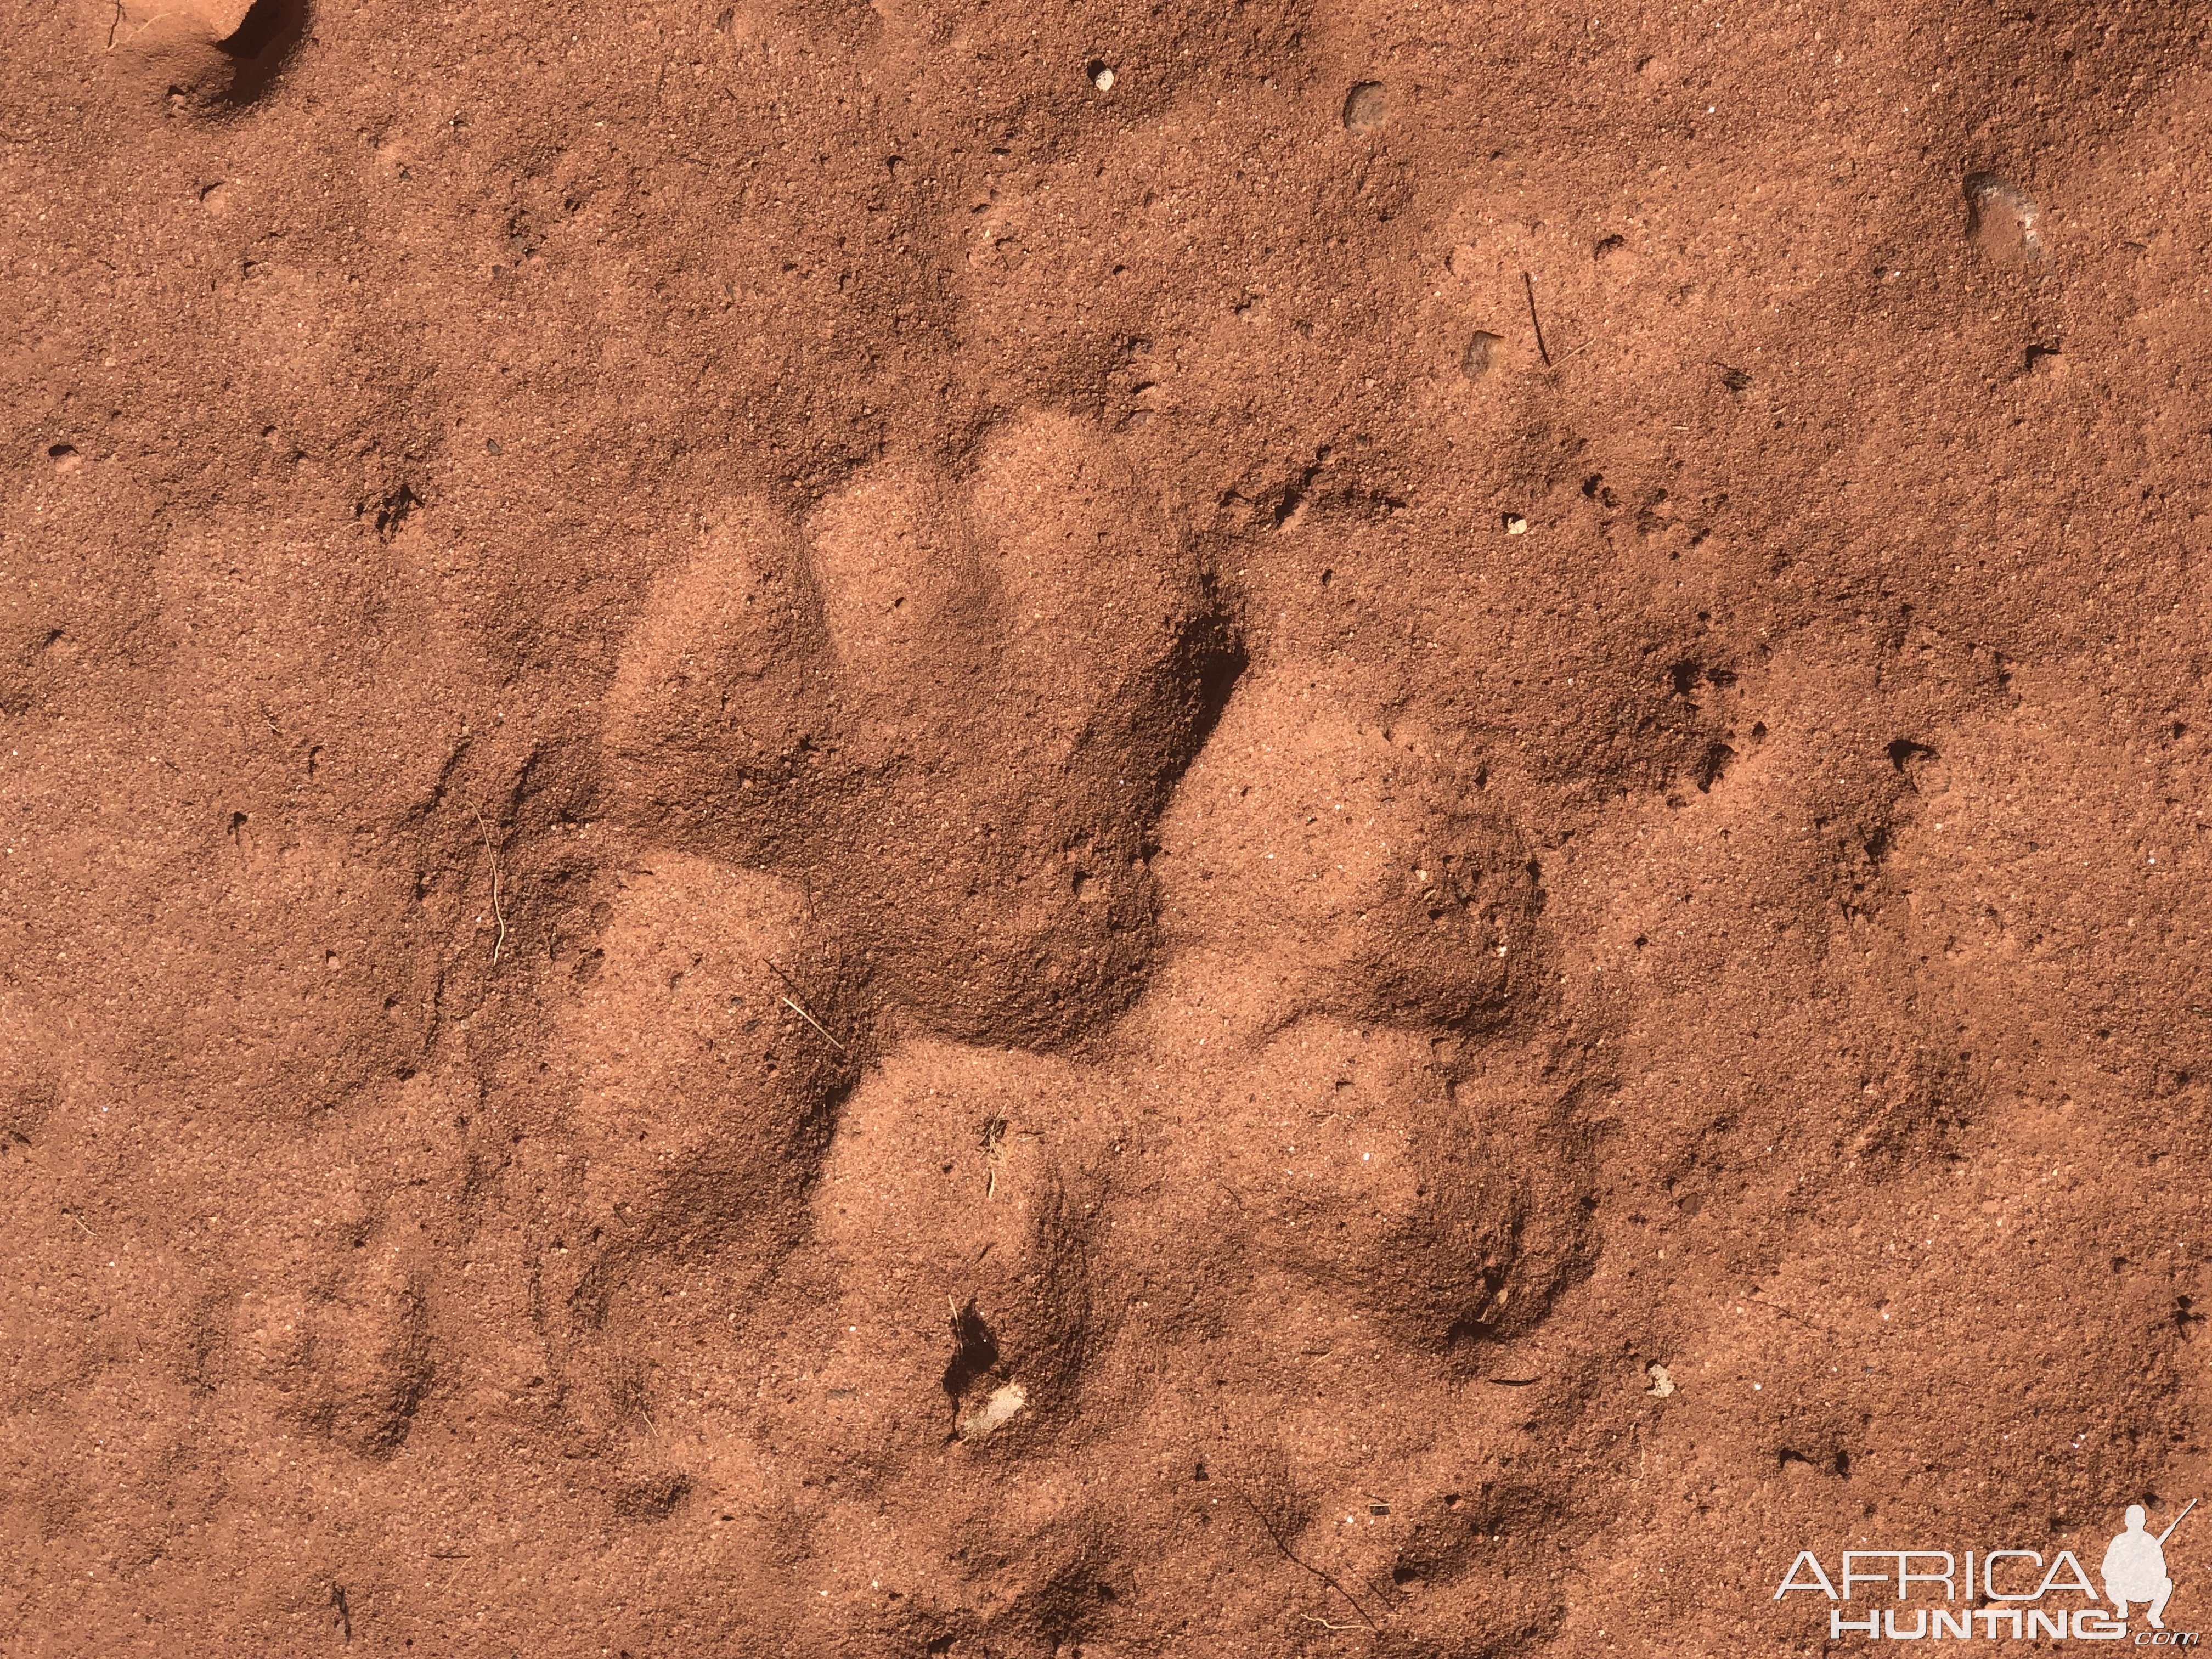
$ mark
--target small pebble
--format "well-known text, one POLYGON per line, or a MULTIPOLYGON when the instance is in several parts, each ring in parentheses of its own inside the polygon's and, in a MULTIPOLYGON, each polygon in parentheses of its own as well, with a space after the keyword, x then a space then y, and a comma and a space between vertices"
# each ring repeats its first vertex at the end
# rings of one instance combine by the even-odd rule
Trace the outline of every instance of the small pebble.
POLYGON ((1504 343, 1502 336, 1486 331, 1478 331, 1472 335, 1461 355, 1460 365, 1463 376, 1471 380, 1482 379, 1498 364, 1504 343))
POLYGON ((1503 523, 1505 533, 1510 536, 1524 535, 1529 529, 1528 521, 1522 515, 1509 513, 1503 515, 1503 523))
POLYGON ((1013 1418, 1026 1404, 1026 1389, 1018 1382, 1009 1382, 994 1392, 977 1409, 961 1419, 958 1426, 963 1438, 979 1441, 1013 1418))

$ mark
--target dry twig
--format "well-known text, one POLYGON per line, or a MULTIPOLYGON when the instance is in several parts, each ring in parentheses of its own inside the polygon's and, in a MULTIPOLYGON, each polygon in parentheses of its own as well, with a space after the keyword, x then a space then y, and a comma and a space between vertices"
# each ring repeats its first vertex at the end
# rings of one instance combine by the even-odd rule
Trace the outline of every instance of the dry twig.
MULTIPOLYGON (((798 1014, 841 1054, 848 1054, 851 1051, 841 1042, 793 995, 783 995, 778 999, 798 1014)), ((765 965, 781 979, 792 993, 796 994, 799 988, 777 964, 769 959, 765 965)))
POLYGON ((496 967, 507 939, 507 925, 501 907, 501 877, 498 854, 488 825, 482 813, 477 812, 477 817, 491 865, 492 887, 491 900, 497 931, 491 965, 496 967))
POLYGON ((1271 1540, 1287 1560, 1318 1579, 1344 1599, 1353 1609, 1365 1627, 1371 1631, 1379 1629, 1361 1603, 1326 1571, 1306 1561, 1293 1552, 1267 1516, 1236 1484, 1229 1483, 1230 1492, 1257 1520, 1271 1540))
POLYGON ((1525 270, 1522 274, 1528 307, 1540 356, 1547 368, 1553 366, 1553 361, 1545 341, 1536 306, 1532 276, 1525 270))

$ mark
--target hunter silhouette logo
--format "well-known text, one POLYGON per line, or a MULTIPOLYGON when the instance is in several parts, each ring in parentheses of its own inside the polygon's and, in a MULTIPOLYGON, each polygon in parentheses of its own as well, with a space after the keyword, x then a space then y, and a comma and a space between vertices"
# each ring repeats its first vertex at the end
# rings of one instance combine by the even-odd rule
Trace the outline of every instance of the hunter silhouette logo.
POLYGON ((2131 1640, 2137 1646, 2197 1646, 2199 1633, 2166 1630, 2163 1616, 2175 1588, 2164 1553, 2166 1542, 2198 1501, 2193 1498, 2161 1532, 2150 1533, 2142 1504, 2127 1506, 2123 1529, 2107 1546, 2100 1566, 2103 1597, 2073 1550, 2062 1548, 2051 1558, 2030 1549, 1967 1550, 1962 1555, 1939 1549, 1855 1549, 1841 1552, 1839 1573, 1832 1580, 1813 1550, 1799 1551, 1772 1597, 1779 1602, 1793 1592, 1809 1592, 1828 1600, 1831 1640, 1857 1633, 1872 1639, 1915 1640, 1932 1636, 1961 1638, 2131 1640), (2148 1629, 2130 1630, 2130 1607, 2141 1607, 2148 1629), (1844 1606, 1869 1601, 1899 1604, 1879 1607, 1844 1606))
POLYGON ((2174 1587, 2167 1573, 2163 1552, 2164 1543, 2197 1501, 2193 1500, 2166 1529, 2154 1538, 2145 1531, 2146 1511, 2141 1505, 2130 1505, 2124 1515, 2125 1530, 2112 1540, 2104 1557, 2101 1571, 2107 1595, 2114 1605, 2114 1618, 2125 1620, 2130 1601, 2148 1602, 2148 1620, 2154 1630, 2164 1630, 2162 1614, 2174 1587))

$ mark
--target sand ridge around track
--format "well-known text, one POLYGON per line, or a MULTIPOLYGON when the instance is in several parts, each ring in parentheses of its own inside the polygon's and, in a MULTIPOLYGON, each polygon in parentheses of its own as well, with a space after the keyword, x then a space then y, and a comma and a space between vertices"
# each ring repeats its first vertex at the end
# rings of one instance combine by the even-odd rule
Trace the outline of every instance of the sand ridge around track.
MULTIPOLYGON (((2203 217, 2212 108, 2203 28, 2180 9, 1694 5, 1611 12, 1281 0, 1130 8, 794 0, 538 11, 319 0, 25 0, 0 39, 0 1653, 77 1655, 1565 1656, 1821 1650, 1826 1605, 1771 1599, 1796 1552, 1876 1542, 2099 1552, 2133 1501, 2161 1528, 2201 1483, 2209 1023, 2203 217)), ((2169 1624, 2196 1629, 2212 1546, 2181 1529, 2169 1624)))

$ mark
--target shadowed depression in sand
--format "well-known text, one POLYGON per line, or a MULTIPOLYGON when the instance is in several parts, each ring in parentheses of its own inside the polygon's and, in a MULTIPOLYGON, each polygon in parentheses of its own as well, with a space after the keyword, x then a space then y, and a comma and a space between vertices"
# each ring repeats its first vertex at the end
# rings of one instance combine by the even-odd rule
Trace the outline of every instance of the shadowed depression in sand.
MULTIPOLYGON (((9 15, 0 101, 0 1652, 13 1655, 1433 1656, 1820 1652, 1828 1604, 1772 1595, 1798 1551, 1980 1541, 2095 1559, 2135 1504, 2159 1536, 2202 1485, 2209 1069, 2203 224, 2212 108, 2203 27, 2183 11, 1700 4, 1609 12, 1283 0, 1146 8, 781 0, 538 11, 317 0, 58 0, 9 15)), ((2212 1565, 2201 1515, 2164 1545, 2167 1626, 2192 1630, 2212 1565)))

